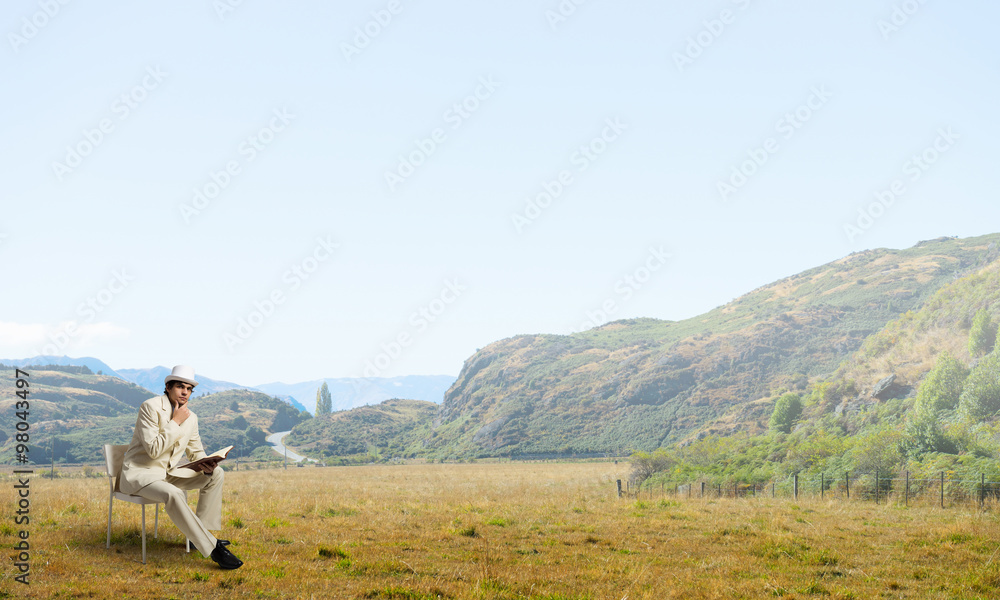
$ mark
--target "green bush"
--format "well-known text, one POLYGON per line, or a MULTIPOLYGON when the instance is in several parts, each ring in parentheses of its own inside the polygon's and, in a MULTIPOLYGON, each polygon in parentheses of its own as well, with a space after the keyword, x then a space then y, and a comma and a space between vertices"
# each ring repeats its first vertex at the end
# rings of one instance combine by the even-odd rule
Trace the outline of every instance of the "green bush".
POLYGON ((655 473, 667 470, 677 462, 665 449, 661 448, 651 453, 643 452, 636 452, 630 458, 632 465, 632 479, 641 483, 655 473))
POLYGON ((969 419, 978 420, 994 415, 1000 408, 1000 355, 994 352, 981 360, 972 371, 966 380, 960 399, 960 407, 963 414, 969 419))
POLYGON ((972 322, 969 337, 969 351, 972 356, 980 356, 992 351, 995 345, 997 334, 997 328, 992 322, 988 311, 984 308, 978 310, 972 322))
POLYGON ((916 399, 915 406, 918 413, 928 413, 932 414, 940 410, 948 410, 956 407, 963 390, 963 386, 969 374, 969 370, 949 353, 945 352, 940 355, 935 366, 925 377, 921 383, 916 399))
POLYGON ((877 469, 884 473, 897 469, 903 462, 903 455, 901 449, 905 443, 905 438, 902 432, 890 426, 876 426, 855 437, 855 443, 850 453, 856 470, 863 472, 872 472, 877 469))
POLYGON ((906 438, 902 446, 909 456, 917 458, 929 452, 936 452, 948 454, 955 454, 959 451, 956 442, 944 433, 936 412, 915 412, 907 423, 905 430, 906 438))
POLYGON ((802 403, 801 398, 798 394, 792 393, 786 393, 777 399, 769 424, 771 430, 783 433, 790 433, 792 427, 802 414, 802 403))

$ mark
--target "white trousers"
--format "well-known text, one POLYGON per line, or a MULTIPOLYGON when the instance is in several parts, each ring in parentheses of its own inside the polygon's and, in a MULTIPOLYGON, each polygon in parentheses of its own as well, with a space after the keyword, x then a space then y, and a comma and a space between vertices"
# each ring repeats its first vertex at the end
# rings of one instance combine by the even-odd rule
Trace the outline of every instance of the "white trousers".
POLYGON ((208 557, 215 548, 217 540, 208 530, 221 530, 221 510, 224 473, 221 467, 217 466, 211 476, 200 474, 192 478, 181 478, 168 476, 165 481, 154 482, 138 490, 135 494, 150 500, 164 504, 166 512, 172 521, 191 541, 204 557, 208 557), (187 503, 186 490, 200 489, 196 513, 192 512, 187 503))

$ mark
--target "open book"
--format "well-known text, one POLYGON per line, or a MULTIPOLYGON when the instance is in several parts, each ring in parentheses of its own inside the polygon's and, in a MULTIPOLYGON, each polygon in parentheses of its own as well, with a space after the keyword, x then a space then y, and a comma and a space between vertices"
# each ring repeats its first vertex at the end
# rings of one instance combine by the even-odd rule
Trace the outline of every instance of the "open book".
POLYGON ((202 464, 210 461, 215 462, 221 462, 221 460, 225 459, 234 446, 229 446, 210 455, 196 461, 182 465, 178 468, 188 468, 197 470, 196 467, 202 464), (217 461, 214 459, 220 459, 217 461))

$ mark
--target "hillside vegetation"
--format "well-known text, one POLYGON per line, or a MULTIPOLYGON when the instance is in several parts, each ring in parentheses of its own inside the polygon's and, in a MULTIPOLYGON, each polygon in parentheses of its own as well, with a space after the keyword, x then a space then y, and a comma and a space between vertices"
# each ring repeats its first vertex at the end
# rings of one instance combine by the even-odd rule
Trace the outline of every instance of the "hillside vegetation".
POLYGON ((285 443, 312 458, 339 457, 345 462, 367 462, 384 458, 416 456, 422 439, 431 435, 430 425, 439 406, 431 401, 392 399, 379 404, 318 416, 296 427, 290 436, 286 437, 285 443))
MULTIPOLYGON (((677 322, 643 319, 623 320, 571 336, 525 335, 494 342, 470 357, 430 423, 419 420, 396 436, 391 428, 354 434, 349 426, 332 435, 322 454, 379 449, 382 456, 416 456, 438 459, 538 455, 626 454, 672 446, 704 448, 720 437, 774 441, 773 423, 777 398, 791 393, 782 410, 793 408, 777 431, 787 436, 836 412, 836 419, 882 420, 871 410, 858 417, 880 380, 879 401, 896 399, 886 410, 900 418, 913 404, 901 404, 944 350, 971 367, 968 338, 976 313, 985 307, 996 323, 998 234, 968 239, 939 238, 904 250, 878 249, 855 254, 762 287, 701 316, 677 322)), ((779 440, 765 455, 785 457, 788 440, 779 440)), ((852 436, 865 426, 845 421, 839 426, 844 435, 852 436)), ((309 440, 310 449, 321 449, 318 428, 309 440)), ((290 443, 306 443, 295 431, 290 443)), ((351 422, 350 410, 336 418, 351 422)))
MULTIPOLYGON (((158 394, 113 376, 92 374, 89 369, 65 368, 54 370, 24 366, 28 374, 30 408, 28 412, 30 442, 29 459, 35 464, 60 463, 103 462, 101 449, 104 444, 127 444, 131 441, 139 404, 158 394)), ((265 436, 274 431, 287 430, 308 417, 287 404, 261 393, 244 390, 230 390, 193 399, 190 407, 199 416, 200 431, 207 451, 211 452, 227 445, 236 445, 244 456, 265 445, 265 436)), ((14 462, 15 401, 15 369, 0 365, 0 458, 10 464, 14 462)))
MULTIPOLYGON (((907 471, 914 480, 937 477, 942 471, 950 478, 963 480, 968 491, 974 490, 983 476, 987 481, 1000 482, 1000 349, 996 345, 1000 308, 1000 263, 994 263, 942 287, 920 309, 903 314, 867 340, 832 376, 814 382, 799 395, 803 411, 788 430, 775 429, 751 436, 708 436, 682 448, 639 454, 642 463, 658 463, 649 485, 696 481, 715 483, 738 481, 762 483, 782 479, 797 473, 814 481, 822 474, 828 482, 842 477, 844 473, 873 474, 877 468, 884 477, 900 477, 907 471)), ((774 398, 759 403, 763 412, 779 413, 774 398)))
POLYGON ((766 433, 775 393, 779 389, 804 391, 811 380, 828 377, 870 337, 900 316, 921 309, 936 292, 959 277, 979 271, 997 259, 999 234, 962 240, 947 238, 922 243, 907 250, 880 249, 858 253, 762 287, 703 315, 677 323, 646 319, 620 321, 571 336, 540 335, 520 336, 491 344, 471 357, 447 395, 434 423, 434 439, 426 441, 431 456, 496 456, 526 454, 646 451, 714 433, 766 433))

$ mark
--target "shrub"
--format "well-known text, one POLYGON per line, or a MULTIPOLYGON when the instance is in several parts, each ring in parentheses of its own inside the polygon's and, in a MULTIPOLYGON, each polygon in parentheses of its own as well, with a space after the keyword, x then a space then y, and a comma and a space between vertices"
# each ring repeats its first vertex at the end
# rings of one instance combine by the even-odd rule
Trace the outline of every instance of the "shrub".
POLYGON ((983 308, 978 311, 973 319, 970 330, 969 339, 969 352, 974 357, 983 355, 992 351, 995 345, 997 334, 997 328, 991 321, 990 315, 986 309, 983 308))
POLYGON ((801 398, 798 394, 792 393, 785 393, 776 401, 769 425, 771 430, 783 433, 790 433, 792 427, 801 415, 802 411, 802 405, 801 398))
POLYGON ((665 449, 659 448, 652 453, 642 452, 642 451, 634 453, 630 458, 632 466, 631 479, 639 483, 646 480, 655 473, 672 468, 676 461, 665 449))
POLYGON ((918 458, 927 452, 937 452, 955 455, 958 451, 957 443, 944 433, 939 422, 936 412, 916 412, 907 423, 905 431, 906 439, 903 444, 903 448, 911 457, 918 458))
POLYGON ((856 469, 863 472, 872 472, 878 469, 883 473, 892 471, 898 468, 902 462, 903 457, 901 449, 905 442, 902 432, 888 427, 876 427, 857 437, 855 444, 851 451, 856 469))
POLYGON ((963 390, 963 386, 969 374, 969 370, 949 353, 944 352, 938 359, 934 367, 921 382, 915 403, 915 407, 918 413, 934 413, 940 410, 952 409, 956 407, 963 390))
POLYGON ((981 361, 971 372, 965 382, 959 403, 962 413, 969 419, 978 420, 994 415, 1000 408, 1000 355, 994 352, 981 361))

